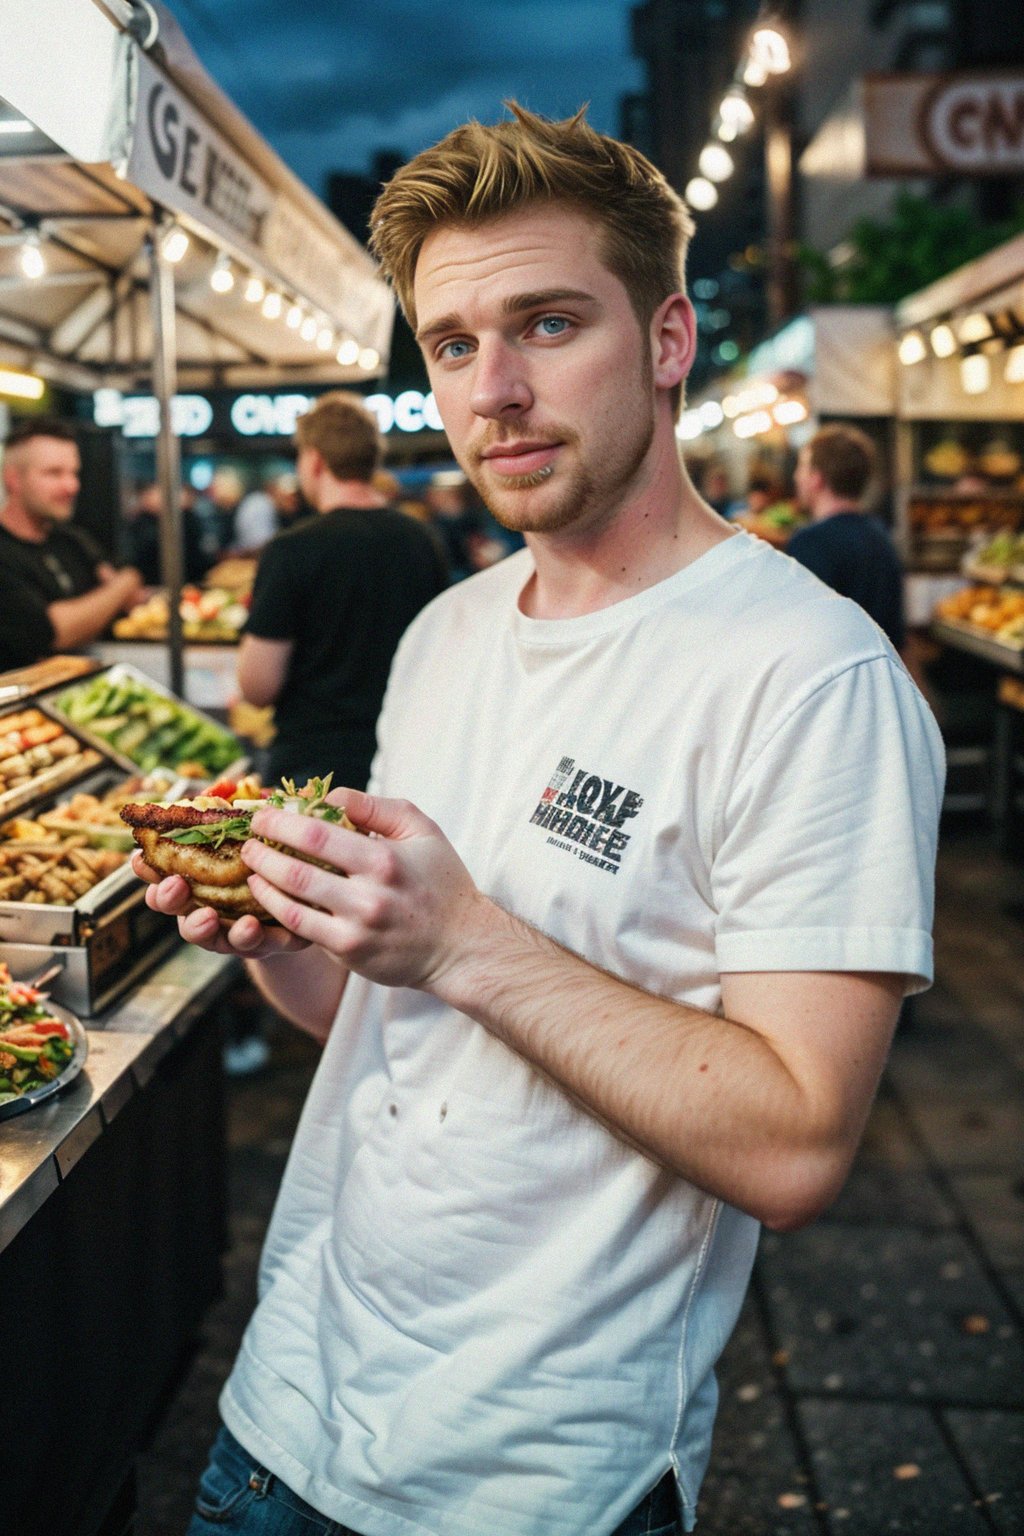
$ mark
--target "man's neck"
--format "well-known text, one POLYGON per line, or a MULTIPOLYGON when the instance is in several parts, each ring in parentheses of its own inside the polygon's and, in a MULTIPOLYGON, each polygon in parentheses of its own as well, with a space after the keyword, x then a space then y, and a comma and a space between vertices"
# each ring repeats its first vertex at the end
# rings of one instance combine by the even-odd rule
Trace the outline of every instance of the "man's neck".
POLYGON ((835 495, 829 495, 820 499, 812 509, 812 521, 816 522, 825 520, 841 513, 858 513, 863 511, 862 507, 857 501, 835 495))
POLYGON ((534 556, 536 571, 520 597, 521 610, 529 617, 545 620, 576 617, 603 609, 660 583, 736 533, 698 495, 679 459, 673 438, 670 448, 651 460, 645 477, 626 501, 595 529, 554 535, 526 534, 526 541, 534 556))
POLYGON ((13 535, 28 542, 37 543, 45 542, 53 525, 49 520, 36 518, 20 502, 10 499, 0 508, 0 525, 13 535))
POLYGON ((388 505, 386 497, 368 482, 356 480, 342 481, 335 479, 329 479, 319 488, 317 499, 317 510, 323 514, 343 507, 356 509, 379 508, 388 505))

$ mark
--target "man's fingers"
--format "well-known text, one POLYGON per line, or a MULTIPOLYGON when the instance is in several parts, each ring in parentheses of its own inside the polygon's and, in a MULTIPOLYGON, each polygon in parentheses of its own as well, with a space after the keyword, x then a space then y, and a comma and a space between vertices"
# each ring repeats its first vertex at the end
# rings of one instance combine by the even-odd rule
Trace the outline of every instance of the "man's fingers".
POLYGON ((397 839, 426 834, 436 830, 435 824, 410 801, 375 796, 355 789, 338 788, 327 796, 328 803, 342 807, 354 825, 362 831, 387 838, 397 839))
POLYGON ((137 877, 149 884, 158 884, 163 877, 147 863, 141 850, 136 850, 132 853, 130 862, 133 870, 137 877))

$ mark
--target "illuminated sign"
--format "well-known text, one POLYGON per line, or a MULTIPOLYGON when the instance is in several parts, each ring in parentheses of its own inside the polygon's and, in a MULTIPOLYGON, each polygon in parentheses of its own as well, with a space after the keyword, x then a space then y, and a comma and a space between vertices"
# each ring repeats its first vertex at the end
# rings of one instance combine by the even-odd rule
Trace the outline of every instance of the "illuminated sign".
MULTIPOLYGON (((232 428, 243 437, 293 437, 298 419, 315 403, 317 396, 296 392, 273 395, 248 393, 237 396, 231 403, 228 414, 232 428)), ((374 415, 381 433, 397 432, 412 434, 424 431, 444 431, 433 394, 410 389, 394 397, 379 393, 364 397, 364 404, 374 415)), ((118 428, 129 438, 156 438, 159 428, 159 402, 153 396, 124 396, 117 390, 103 389, 94 392, 94 419, 97 425, 118 428)), ((210 431, 214 418, 214 405, 203 395, 176 395, 172 403, 172 426, 178 437, 199 437, 210 431)))
MULTIPOLYGON (((159 403, 153 396, 123 396, 117 390, 103 389, 94 393, 94 420, 98 426, 119 427, 126 438, 155 438, 159 430, 159 403)), ((173 397, 171 409, 172 428, 177 437, 197 437, 208 431, 213 419, 213 407, 205 396, 184 394, 173 397)))
POLYGON ((867 75, 863 82, 863 134, 867 174, 879 176, 924 176, 940 174, 1011 175, 1024 172, 1024 72, 929 74, 867 75))

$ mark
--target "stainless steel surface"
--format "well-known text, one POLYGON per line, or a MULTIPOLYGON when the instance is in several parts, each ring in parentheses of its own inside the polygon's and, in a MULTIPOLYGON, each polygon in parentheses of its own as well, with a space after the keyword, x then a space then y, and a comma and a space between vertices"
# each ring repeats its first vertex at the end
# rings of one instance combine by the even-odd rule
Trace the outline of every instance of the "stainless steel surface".
POLYGON ((183 518, 181 506, 181 473, 178 440, 172 425, 172 404, 176 389, 177 356, 176 343, 175 270, 162 253, 163 237, 171 222, 164 213, 147 241, 150 264, 151 321, 154 338, 153 385, 159 408, 159 428, 156 446, 158 482, 160 489, 160 560, 162 581, 168 592, 170 683, 174 693, 184 698, 183 633, 180 604, 183 575, 183 518))
POLYGON ((0 1125, 0 1250, 16 1236, 127 1102, 152 1079, 164 1054, 205 1014, 209 1006, 240 971, 240 963, 233 958, 182 947, 127 998, 87 1029, 90 1048, 88 1063, 65 1093, 34 1111, 0 1125))
POLYGON ((937 621, 930 626, 933 637, 948 645, 979 657, 1001 670, 1019 676, 1024 676, 1024 651, 1007 646, 979 634, 975 634, 959 626, 937 621))

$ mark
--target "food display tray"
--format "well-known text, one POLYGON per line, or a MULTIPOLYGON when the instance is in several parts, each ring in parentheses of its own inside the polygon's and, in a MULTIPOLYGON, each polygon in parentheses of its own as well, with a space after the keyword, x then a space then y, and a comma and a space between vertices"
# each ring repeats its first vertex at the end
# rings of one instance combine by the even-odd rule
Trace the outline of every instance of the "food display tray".
POLYGON ((106 752, 87 739, 79 730, 63 719, 47 710, 37 698, 23 697, 0 707, 0 737, 5 734, 5 722, 12 722, 31 712, 39 715, 42 721, 60 727, 62 733, 77 743, 79 750, 72 755, 60 757, 50 765, 33 774, 29 781, 6 790, 0 788, 0 821, 7 820, 48 792, 76 784, 108 758, 106 752))
MULTIPOLYGON (((0 940, 45 945, 73 945, 85 943, 107 915, 118 905, 126 892, 142 892, 128 859, 71 903, 35 903, 22 900, 0 900, 0 940)), ((108 765, 76 784, 75 791, 100 795, 137 774, 137 769, 129 776, 120 768, 108 765)), ((65 797, 61 794, 52 794, 32 802, 26 807, 37 817, 54 808, 65 797)), ((188 787, 184 780, 171 780, 165 798, 172 800, 186 795, 188 787)))
POLYGON ((38 975, 52 965, 59 965, 59 971, 47 987, 50 999, 88 1018, 104 1011, 109 1005, 136 984, 180 942, 175 921, 146 907, 144 886, 137 881, 123 899, 97 919, 94 929, 81 925, 77 942, 73 943, 0 942, 0 957, 16 975, 38 975))
MULTIPOLYGON (((234 734, 203 710, 182 700, 170 689, 141 670, 126 662, 115 662, 80 682, 85 687, 96 676, 106 676, 110 681, 132 680, 151 692, 174 703, 207 724, 228 735, 234 734)), ((71 684, 50 689, 37 700, 51 715, 107 757, 128 771, 134 773, 139 771, 139 765, 102 737, 90 731, 87 723, 72 725, 57 706, 57 697, 69 686, 79 686, 79 679, 71 684)), ((250 767, 250 757, 240 753, 239 757, 213 775, 209 775, 204 782, 210 782, 212 778, 238 778, 250 767)), ((174 762, 158 765, 171 771, 177 771, 174 762)))

